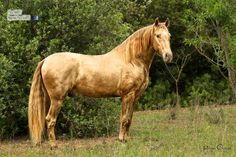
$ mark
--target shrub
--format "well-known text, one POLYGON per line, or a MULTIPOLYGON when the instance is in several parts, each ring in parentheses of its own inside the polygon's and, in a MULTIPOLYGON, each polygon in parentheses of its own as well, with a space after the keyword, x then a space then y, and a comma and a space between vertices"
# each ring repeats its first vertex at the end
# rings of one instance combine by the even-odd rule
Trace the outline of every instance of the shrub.
POLYGON ((16 97, 20 97, 18 85, 14 80, 13 76, 16 72, 14 66, 15 68, 15 64, 10 60, 4 56, 5 55, 0 54, 0 104, 0 139, 8 137, 9 138, 10 138, 20 133, 22 128, 27 127, 26 123, 23 122, 25 121, 21 121, 23 117, 26 119, 25 108, 22 107, 20 101, 17 101, 16 97), (23 127, 20 126, 22 125, 23 127))
POLYGON ((224 113, 222 109, 223 108, 210 108, 206 111, 205 116, 205 117, 208 123, 212 124, 216 124, 223 123, 224 121, 224 113))
POLYGON ((77 97, 75 98, 67 98, 58 117, 57 128, 60 134, 66 134, 71 137, 96 137, 104 135, 111 135, 118 130, 120 110, 119 99, 106 98, 102 99, 91 98, 85 97, 77 97))
POLYGON ((138 107, 139 110, 154 109, 159 109, 167 107, 171 105, 173 101, 174 97, 175 99, 174 93, 171 92, 170 83, 166 80, 161 80, 157 82, 156 83, 154 86, 148 87, 148 88, 143 94, 139 100, 138 107))
POLYGON ((192 105, 203 105, 216 103, 219 104, 227 104, 230 100, 231 94, 232 96, 231 91, 227 82, 225 81, 227 80, 216 80, 210 75, 206 73, 206 74, 196 78, 191 84, 189 82, 187 85, 185 95, 186 98, 184 102, 183 102, 185 106, 192 105))

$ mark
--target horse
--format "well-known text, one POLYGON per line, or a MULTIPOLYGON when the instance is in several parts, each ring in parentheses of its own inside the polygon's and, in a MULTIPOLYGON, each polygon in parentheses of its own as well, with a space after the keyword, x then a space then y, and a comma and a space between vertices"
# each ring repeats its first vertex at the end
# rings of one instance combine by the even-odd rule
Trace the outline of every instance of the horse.
POLYGON ((106 97, 121 97, 122 105, 120 120, 120 126, 118 139, 121 141, 126 141, 130 127, 135 104, 140 96, 148 86, 149 78, 149 70, 155 54, 159 54, 165 63, 171 62, 173 57, 170 45, 170 34, 168 30, 169 24, 170 23, 168 19, 164 22, 159 22, 158 17, 154 22, 154 23, 138 30, 131 35, 119 45, 106 54, 96 55, 87 55, 69 52, 60 52, 52 54, 39 62, 34 73, 29 96, 28 111, 28 115, 29 131, 32 142, 36 145, 41 144, 43 132, 44 132, 46 126, 49 142, 52 147, 57 147, 55 132, 55 126, 57 119, 57 117, 65 97, 73 93, 76 93, 80 95, 99 98, 106 97))

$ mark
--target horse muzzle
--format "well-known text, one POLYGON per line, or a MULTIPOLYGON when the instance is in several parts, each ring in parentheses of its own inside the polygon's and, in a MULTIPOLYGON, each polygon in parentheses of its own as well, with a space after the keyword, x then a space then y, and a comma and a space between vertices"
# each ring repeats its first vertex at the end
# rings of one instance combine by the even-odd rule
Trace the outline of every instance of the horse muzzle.
POLYGON ((173 57, 172 53, 167 52, 169 53, 164 53, 162 57, 163 57, 163 61, 166 63, 171 63, 173 58, 173 57))

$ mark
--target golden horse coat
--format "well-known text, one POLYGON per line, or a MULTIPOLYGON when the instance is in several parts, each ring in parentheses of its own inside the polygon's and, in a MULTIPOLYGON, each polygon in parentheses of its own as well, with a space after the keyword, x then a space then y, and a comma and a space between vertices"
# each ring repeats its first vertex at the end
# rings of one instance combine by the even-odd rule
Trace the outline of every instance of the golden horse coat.
POLYGON ((55 53, 49 56, 39 63, 34 74, 30 93, 28 113, 29 117, 29 125, 31 138, 36 145, 42 141, 41 137, 46 123, 47 127, 48 136, 51 146, 56 146, 56 140, 54 130, 57 117, 64 99, 69 94, 76 94, 93 97, 116 97, 118 96, 122 98, 122 108, 119 137, 120 140, 125 142, 131 123, 134 105, 139 97, 146 88, 148 84, 149 71, 155 52, 158 52, 162 57, 165 62, 171 62, 172 58, 172 52, 170 46, 170 34, 168 30, 169 20, 161 24, 157 19, 154 24, 145 27, 138 30, 130 36, 122 43, 108 53, 101 55, 86 55, 68 52, 55 53))

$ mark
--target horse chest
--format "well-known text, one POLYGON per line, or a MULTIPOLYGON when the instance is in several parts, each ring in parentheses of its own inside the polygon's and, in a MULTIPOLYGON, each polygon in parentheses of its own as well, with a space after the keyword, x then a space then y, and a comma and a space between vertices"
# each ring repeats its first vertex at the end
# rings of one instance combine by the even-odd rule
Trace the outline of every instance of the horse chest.
POLYGON ((148 73, 144 68, 140 67, 134 67, 129 70, 124 70, 121 75, 121 79, 119 85, 120 95, 123 95, 132 91, 138 92, 139 91, 146 89, 148 82, 148 73))

